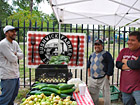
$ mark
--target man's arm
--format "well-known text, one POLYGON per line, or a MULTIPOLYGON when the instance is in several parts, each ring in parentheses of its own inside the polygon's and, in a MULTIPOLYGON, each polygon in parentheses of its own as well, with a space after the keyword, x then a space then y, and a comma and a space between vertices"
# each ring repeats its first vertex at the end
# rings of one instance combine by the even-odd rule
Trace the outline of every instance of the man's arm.
MULTIPOLYGON (((104 60, 107 60, 108 68, 107 73, 106 71, 107 76, 112 76, 114 71, 114 61, 110 53, 108 51, 106 54, 106 59, 104 60)), ((108 77, 108 79, 109 79, 109 78, 108 77)))
POLYGON ((7 44, 3 44, 0 46, 2 50, 1 49, 2 53, 6 59, 10 62, 17 62, 18 59, 17 56, 16 57, 14 50, 13 52, 13 48, 12 50, 7 44))
POLYGON ((18 44, 17 47, 18 45, 17 52, 15 52, 19 60, 23 58, 23 54, 21 49, 20 48, 18 44))
POLYGON ((116 61, 116 66, 118 69, 122 69, 122 66, 125 64, 120 61, 116 61))
POLYGON ((90 68, 88 68, 88 76, 90 76, 90 68))
POLYGON ((126 65, 128 64, 123 64, 122 69, 123 70, 130 70, 130 68, 126 65))
POLYGON ((122 59, 122 63, 121 61, 116 61, 116 67, 119 69, 126 70, 130 70, 130 68, 128 67, 126 63, 127 61, 127 59, 122 59))
POLYGON ((90 76, 90 67, 91 61, 90 60, 92 56, 91 54, 89 57, 89 59, 87 64, 88 72, 88 76, 90 76))
POLYGON ((140 61, 140 55, 136 60, 132 60, 122 59, 122 61, 124 64, 122 67, 123 70, 125 70, 132 69, 130 70, 140 69, 140 65, 139 67, 140 61))
POLYGON ((140 56, 135 60, 129 60, 125 61, 128 67, 133 70, 138 69, 140 69, 140 56))

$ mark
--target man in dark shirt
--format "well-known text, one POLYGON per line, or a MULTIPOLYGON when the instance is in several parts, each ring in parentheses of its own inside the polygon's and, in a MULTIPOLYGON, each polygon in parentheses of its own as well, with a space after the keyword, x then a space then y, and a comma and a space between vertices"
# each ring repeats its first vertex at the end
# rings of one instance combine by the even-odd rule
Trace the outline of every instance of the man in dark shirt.
POLYGON ((93 100, 95 104, 96 105, 98 105, 99 95, 100 90, 102 90, 104 95, 104 105, 109 105, 111 104, 110 99, 110 90, 109 81, 109 77, 113 75, 114 67, 114 62, 110 53, 106 51, 103 50, 103 44, 102 39, 101 41, 100 39, 95 41, 95 47, 94 45, 95 50, 96 51, 92 53, 89 58, 88 65, 87 65, 89 69, 88 68, 89 77, 90 75, 89 84, 89 91, 93 100))
POLYGON ((138 105, 140 105, 140 32, 136 31, 135 32, 131 32, 129 35, 129 39, 127 43, 128 44, 128 48, 126 48, 122 49, 116 61, 116 67, 120 69, 121 69, 120 84, 120 90, 122 93, 122 97, 124 105, 135 105, 135 100, 137 104, 138 105))

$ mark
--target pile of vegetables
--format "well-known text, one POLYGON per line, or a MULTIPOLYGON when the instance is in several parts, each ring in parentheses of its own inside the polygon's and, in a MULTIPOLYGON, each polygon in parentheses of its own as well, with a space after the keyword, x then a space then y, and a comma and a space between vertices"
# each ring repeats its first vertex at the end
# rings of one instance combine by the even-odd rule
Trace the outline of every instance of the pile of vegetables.
POLYGON ((52 56, 49 62, 49 64, 68 64, 69 60, 69 57, 67 56, 61 55, 57 55, 59 56, 52 56))
POLYGON ((74 84, 72 84, 60 83, 56 85, 57 84, 51 84, 36 82, 37 83, 33 84, 32 89, 27 95, 28 98, 26 98, 22 99, 22 103, 19 105, 77 105, 77 102, 76 101, 72 101, 72 95, 75 90, 74 88, 74 84))
POLYGON ((26 99, 24 99, 26 98, 22 99, 22 103, 19 105, 77 105, 77 102, 75 101, 71 101, 70 97, 69 96, 64 99, 61 98, 57 95, 56 97, 55 94, 51 94, 50 96, 46 97, 48 96, 45 96, 43 93, 39 95, 32 95, 26 99))
POLYGON ((76 85, 72 84, 60 83, 56 85, 57 84, 53 84, 41 83, 36 83, 38 84, 34 84, 31 91, 30 91, 28 95, 39 95, 43 93, 44 94, 47 96, 51 95, 53 93, 56 95, 58 95, 62 98, 66 98, 68 96, 72 97, 72 95, 75 90, 74 86, 76 85))

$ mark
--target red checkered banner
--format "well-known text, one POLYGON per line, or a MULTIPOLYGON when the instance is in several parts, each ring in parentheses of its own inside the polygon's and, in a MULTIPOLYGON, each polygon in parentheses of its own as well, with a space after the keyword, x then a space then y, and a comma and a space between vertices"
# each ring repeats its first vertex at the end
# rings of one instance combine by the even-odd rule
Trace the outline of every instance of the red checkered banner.
POLYGON ((62 51, 68 55, 72 56, 68 64, 68 68, 71 69, 83 69, 85 64, 84 63, 85 54, 86 36, 84 33, 61 33, 61 38, 60 35, 58 38, 59 33, 46 32, 36 31, 28 31, 27 36, 27 46, 28 68, 35 68, 39 66, 37 65, 44 64, 44 59, 45 59, 49 56, 47 55, 51 56, 55 55, 58 49, 58 42, 61 43, 61 51, 62 53, 62 51), (41 57, 41 55, 42 51, 46 51, 43 57, 41 57), (70 43, 72 47, 72 49, 67 49, 70 48, 70 43), (58 41, 59 37, 60 37, 60 41, 58 41), (68 53, 71 51, 71 54, 68 53), (46 47, 41 47, 44 46, 46 47))

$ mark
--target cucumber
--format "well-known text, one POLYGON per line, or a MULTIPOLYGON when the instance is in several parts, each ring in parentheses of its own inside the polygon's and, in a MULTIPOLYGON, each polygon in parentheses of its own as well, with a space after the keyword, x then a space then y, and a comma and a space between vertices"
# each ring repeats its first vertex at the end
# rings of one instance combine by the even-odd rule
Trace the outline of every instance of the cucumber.
POLYGON ((53 92, 57 94, 60 94, 60 90, 59 90, 55 88, 45 87, 40 90, 42 91, 48 91, 53 92))
POLYGON ((60 85, 59 90, 65 90, 73 88, 75 85, 73 84, 67 84, 65 85, 61 86, 60 85))
POLYGON ((37 88, 42 89, 43 87, 47 87, 48 84, 42 83, 41 85, 39 82, 39 84, 31 88, 37 88))
POLYGON ((32 95, 39 95, 43 93, 40 91, 34 90, 36 91, 30 91, 29 94, 32 95))
POLYGON ((65 94, 60 94, 61 99, 62 98, 66 98, 68 96, 73 97, 71 95, 65 94))
POLYGON ((33 88, 34 86, 43 85, 47 83, 35 83, 34 85, 33 83, 33 88))
POLYGON ((59 85, 52 84, 48 84, 47 87, 49 87, 59 89, 59 85))
POLYGON ((68 85, 66 83, 59 83, 58 86, 68 85))
POLYGON ((73 88, 65 90, 60 90, 61 94, 67 94, 72 93, 76 90, 73 88))
POLYGON ((54 92, 46 91, 40 91, 43 93, 47 96, 49 96, 54 92))

